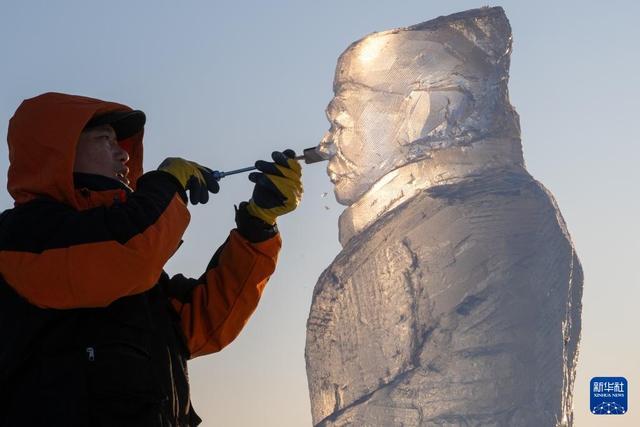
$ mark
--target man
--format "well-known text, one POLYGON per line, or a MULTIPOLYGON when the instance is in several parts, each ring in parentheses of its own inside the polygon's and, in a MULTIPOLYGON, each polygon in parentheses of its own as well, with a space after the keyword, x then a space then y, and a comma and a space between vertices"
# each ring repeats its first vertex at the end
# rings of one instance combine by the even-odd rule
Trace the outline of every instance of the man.
POLYGON ((16 206, 1 215, 0 224, 0 426, 196 426, 201 421, 190 406, 186 360, 215 352, 232 342, 250 317, 275 266, 281 242, 275 218, 296 208, 302 195, 301 168, 291 150, 273 153, 273 162, 259 161, 249 179, 256 184, 251 199, 236 208, 236 226, 198 279, 167 275, 162 267, 177 249, 189 221, 187 193, 192 204, 203 203, 220 188, 208 169, 177 157, 165 160, 156 171, 142 174, 144 113, 120 104, 65 94, 47 93, 23 102, 10 122, 8 134, 10 165, 7 184, 16 206))

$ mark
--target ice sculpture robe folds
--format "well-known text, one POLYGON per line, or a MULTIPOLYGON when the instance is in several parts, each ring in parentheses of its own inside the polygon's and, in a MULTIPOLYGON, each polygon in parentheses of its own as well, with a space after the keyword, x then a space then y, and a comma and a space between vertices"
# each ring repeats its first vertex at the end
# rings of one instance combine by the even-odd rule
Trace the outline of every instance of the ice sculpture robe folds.
POLYGON ((523 171, 498 170, 455 184, 432 187, 380 218, 368 229, 351 239, 316 284, 308 328, 306 355, 314 425, 333 426, 429 426, 433 425, 524 426, 554 426, 568 423, 571 412, 571 396, 580 326, 580 306, 583 273, 552 195, 523 171))

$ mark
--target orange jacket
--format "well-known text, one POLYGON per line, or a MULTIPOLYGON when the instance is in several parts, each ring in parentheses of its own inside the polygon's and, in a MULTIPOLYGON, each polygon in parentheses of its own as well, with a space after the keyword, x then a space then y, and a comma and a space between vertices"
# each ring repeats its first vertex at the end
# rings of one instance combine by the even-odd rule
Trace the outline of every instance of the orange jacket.
MULTIPOLYGON (((163 266, 176 250, 190 219, 181 188, 171 176, 155 170, 142 176, 143 132, 120 142, 128 152, 132 192, 117 189, 97 192, 74 188, 72 171, 77 140, 84 126, 93 116, 115 110, 130 110, 128 106, 84 97, 53 93, 47 93, 23 102, 10 122, 8 136, 10 163, 7 186, 17 207, 5 213, 0 234, 0 273, 8 285, 33 305, 43 308, 67 309, 108 306, 120 298, 145 292, 156 285, 163 272, 163 266)), ((253 234, 234 228, 213 262, 200 278, 185 285, 181 275, 175 281, 182 297, 169 296, 171 305, 180 317, 182 330, 192 357, 219 351, 237 336, 255 309, 265 286, 275 267, 281 241, 276 228, 265 241, 251 242, 246 236, 253 234)))

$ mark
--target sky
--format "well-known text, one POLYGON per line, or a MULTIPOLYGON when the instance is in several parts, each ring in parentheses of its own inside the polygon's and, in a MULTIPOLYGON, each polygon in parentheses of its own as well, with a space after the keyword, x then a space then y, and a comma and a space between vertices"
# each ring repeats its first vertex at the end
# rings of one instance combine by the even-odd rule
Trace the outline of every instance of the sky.
MULTIPOLYGON (((188 158, 221 171, 250 166, 258 159, 269 159, 270 151, 291 148, 297 151, 316 145, 329 126, 323 111, 332 96, 333 73, 338 55, 352 42, 372 32, 411 25, 440 16, 485 5, 477 1, 234 1, 57 1, 3 0, 0 4, 0 128, 5 141, 7 122, 22 100, 50 90, 121 102, 146 112, 145 169, 152 170, 167 156, 188 158)), ((637 126, 640 100, 639 5, 636 1, 505 1, 489 5, 504 7, 515 35, 511 61, 510 98, 521 117, 522 139, 527 170, 556 196, 584 269, 583 325, 574 401, 575 426, 640 426, 640 399, 635 391, 640 383, 640 343, 635 326, 640 324, 638 268, 640 203, 637 196, 639 145, 637 126), (589 414, 589 380, 595 376, 625 376, 630 384, 629 412, 622 416, 596 416, 589 414)), ((222 352, 190 362, 193 404, 207 426, 309 426, 311 422, 304 358, 306 324, 314 283, 340 250, 337 219, 344 207, 337 204, 323 163, 303 166, 304 197, 299 209, 278 221, 284 243, 278 264, 259 307, 240 337, 222 352)), ((245 174, 223 178, 221 191, 207 205, 192 207, 192 221, 182 246, 166 267, 166 271, 199 277, 212 254, 233 227, 233 205, 250 197, 253 186, 245 174)), ((0 147, 0 169, 6 170, 9 156, 5 144, 0 147)), ((3 209, 13 206, 9 195, 3 190, 0 200, 3 209)), ((6 173, 1 173, 0 186, 6 187, 6 173)))

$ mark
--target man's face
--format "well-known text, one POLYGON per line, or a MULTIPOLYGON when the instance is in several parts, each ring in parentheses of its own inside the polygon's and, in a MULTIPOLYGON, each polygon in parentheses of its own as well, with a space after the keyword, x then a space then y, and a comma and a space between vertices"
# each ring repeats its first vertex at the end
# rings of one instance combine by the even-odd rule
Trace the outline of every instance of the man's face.
POLYGON ((127 176, 130 170, 126 165, 129 159, 129 155, 118 143, 115 132, 112 126, 108 125, 102 125, 82 132, 78 141, 76 149, 76 154, 74 166, 74 172, 88 173, 100 175, 119 180, 128 186, 129 182, 127 176))

